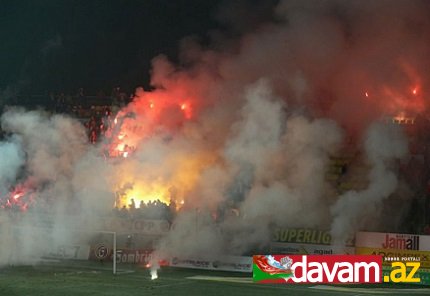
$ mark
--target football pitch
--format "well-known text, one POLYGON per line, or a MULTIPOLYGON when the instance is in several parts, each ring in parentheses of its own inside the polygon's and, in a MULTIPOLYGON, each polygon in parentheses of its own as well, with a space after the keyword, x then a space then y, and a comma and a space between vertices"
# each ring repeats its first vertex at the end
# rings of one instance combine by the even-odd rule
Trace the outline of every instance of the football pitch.
POLYGON ((296 295, 300 296, 313 295, 340 295, 358 296, 371 295, 430 295, 430 288, 420 288, 416 286, 391 285, 375 286, 363 286, 359 285, 349 286, 303 285, 275 285, 253 284, 251 274, 170 268, 166 267, 161 269, 158 274, 159 278, 155 280, 150 279, 149 270, 142 267, 128 266, 119 266, 118 275, 113 275, 109 265, 96 263, 76 264, 54 264, 50 263, 31 266, 12 266, 0 268, 0 295, 9 296, 21 295, 44 296, 65 296, 69 295, 78 296, 113 295, 117 296, 150 295, 184 295, 188 296, 201 295, 296 295))

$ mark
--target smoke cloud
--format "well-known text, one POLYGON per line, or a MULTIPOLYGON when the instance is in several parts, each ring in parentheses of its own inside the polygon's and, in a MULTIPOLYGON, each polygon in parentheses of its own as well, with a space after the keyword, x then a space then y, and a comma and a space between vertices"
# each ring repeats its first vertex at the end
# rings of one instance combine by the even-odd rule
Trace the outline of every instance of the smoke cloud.
MULTIPOLYGON (((153 59, 151 92, 138 87, 133 101, 117 113, 117 123, 99 145, 90 145, 86 139, 85 130, 76 120, 63 115, 50 116, 39 111, 9 110, 2 115, 2 128, 8 135, 0 145, 0 194, 20 185, 30 189, 34 210, 53 212, 54 238, 63 239, 68 235, 54 229, 72 225, 76 229, 88 229, 96 214, 108 214, 114 206, 125 206, 129 200, 118 200, 118 192, 125 196, 171 199, 180 207, 170 233, 156 246, 160 256, 197 255, 241 254, 267 247, 274 227, 305 227, 331 230, 336 243, 341 244, 358 230, 370 229, 378 219, 378 213, 399 187, 398 161, 408 154, 408 138, 400 128, 392 124, 391 117, 424 114, 428 108, 424 94, 429 90, 428 61, 429 6, 425 1, 376 1, 362 2, 334 1, 281 1, 274 6, 270 17, 265 14, 258 26, 248 26, 239 19, 233 35, 241 38, 216 37, 211 48, 205 48, 189 38, 182 43, 181 65, 175 65, 162 55, 153 59), (333 158, 349 150, 360 157, 349 168, 368 166, 361 178, 366 179, 364 188, 353 188, 339 193, 334 183, 327 181, 327 168, 333 158), (107 151, 123 152, 128 148, 127 157, 105 157, 107 151)), ((11 218, 2 213, 2 224, 11 223, 11 218)), ((229 9, 225 9, 225 19, 234 22, 229 9)), ((10 256, 2 255, 4 261, 10 256)))
POLYGON ((365 190, 359 191, 349 191, 340 196, 332 208, 332 213, 334 217, 332 225, 332 233, 334 240, 344 244, 350 235, 360 229, 371 229, 371 223, 375 224, 382 202, 390 196, 396 190, 398 183, 398 179, 396 175, 396 170, 395 161, 405 157, 407 153, 407 140, 405 136, 397 126, 379 123, 375 123, 369 129, 365 141, 365 149, 371 168, 368 176, 369 182, 368 186, 365 190))

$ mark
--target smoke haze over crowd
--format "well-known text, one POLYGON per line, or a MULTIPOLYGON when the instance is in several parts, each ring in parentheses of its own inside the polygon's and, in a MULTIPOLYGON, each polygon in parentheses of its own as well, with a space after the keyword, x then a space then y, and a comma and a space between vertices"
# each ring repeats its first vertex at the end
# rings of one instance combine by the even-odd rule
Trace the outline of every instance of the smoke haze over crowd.
MULTIPOLYGON (((85 229, 95 213, 102 215, 108 213, 113 207, 127 205, 128 199, 117 205, 115 194, 122 189, 129 198, 174 200, 180 209, 174 222, 174 229, 159 243, 158 250, 162 255, 189 254, 205 254, 210 249, 214 256, 221 253, 241 254, 255 248, 263 248, 270 240, 273 227, 305 227, 331 230, 336 243, 343 244, 358 230, 389 229, 390 223, 378 219, 386 203, 399 187, 398 163, 408 157, 408 139, 402 128, 392 123, 391 118, 401 116, 424 116, 428 111, 429 76, 427 72, 429 60, 430 7, 426 1, 284 1, 245 7, 246 16, 254 15, 256 21, 250 24, 230 12, 242 5, 220 9, 217 17, 233 28, 234 34, 214 34, 208 47, 188 37, 181 44, 178 64, 162 54, 152 58, 151 89, 137 88, 132 102, 120 110, 108 135, 96 145, 88 144, 83 126, 71 117, 11 107, 1 115, 1 126, 6 135, 0 145, 0 200, 4 200, 11 189, 26 187, 26 203, 33 208, 36 215, 52 214, 54 238, 60 229, 70 226, 70 213, 83 218, 71 226, 85 229), (359 166, 366 166, 364 187, 336 194, 326 178, 330 158, 350 152, 362 154, 359 166), (125 146, 129 148, 125 157, 106 158, 106 151, 120 151, 124 157, 125 146), (252 8, 263 8, 253 14, 252 8)), ((0 211, 1 223, 16 223, 16 218, 0 211)), ((7 263, 8 256, 3 254, 0 263, 7 263)))

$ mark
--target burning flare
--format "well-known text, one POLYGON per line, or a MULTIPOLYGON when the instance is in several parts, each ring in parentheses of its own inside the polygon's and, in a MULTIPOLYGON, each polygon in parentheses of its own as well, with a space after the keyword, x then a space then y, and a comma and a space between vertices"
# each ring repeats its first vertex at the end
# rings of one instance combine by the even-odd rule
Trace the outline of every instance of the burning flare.
POLYGON ((158 278, 158 276, 157 269, 151 269, 150 272, 151 276, 151 280, 154 280, 158 278))
POLYGON ((28 188, 23 184, 17 186, 10 192, 5 196, 0 196, 0 208, 8 209, 16 209, 25 212, 34 201, 34 195, 29 188, 28 188))

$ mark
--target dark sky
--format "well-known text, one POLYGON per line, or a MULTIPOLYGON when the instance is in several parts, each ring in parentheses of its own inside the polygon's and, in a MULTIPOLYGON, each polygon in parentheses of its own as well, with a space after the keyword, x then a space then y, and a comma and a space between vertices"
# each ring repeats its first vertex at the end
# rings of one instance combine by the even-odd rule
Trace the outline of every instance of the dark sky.
POLYGON ((180 40, 186 36, 197 35, 203 43, 208 41, 211 32, 221 27, 214 17, 220 6, 220 1, 196 0, 71 0, 0 0, 0 62, 0 90, 10 87, 16 89, 21 93, 31 94, 46 93, 50 91, 58 91, 75 92, 80 85, 89 93, 94 93, 98 90, 110 91, 112 87, 118 85, 129 91, 140 85, 148 85, 150 64, 152 58, 161 53, 166 54, 173 59, 177 57, 180 40))

